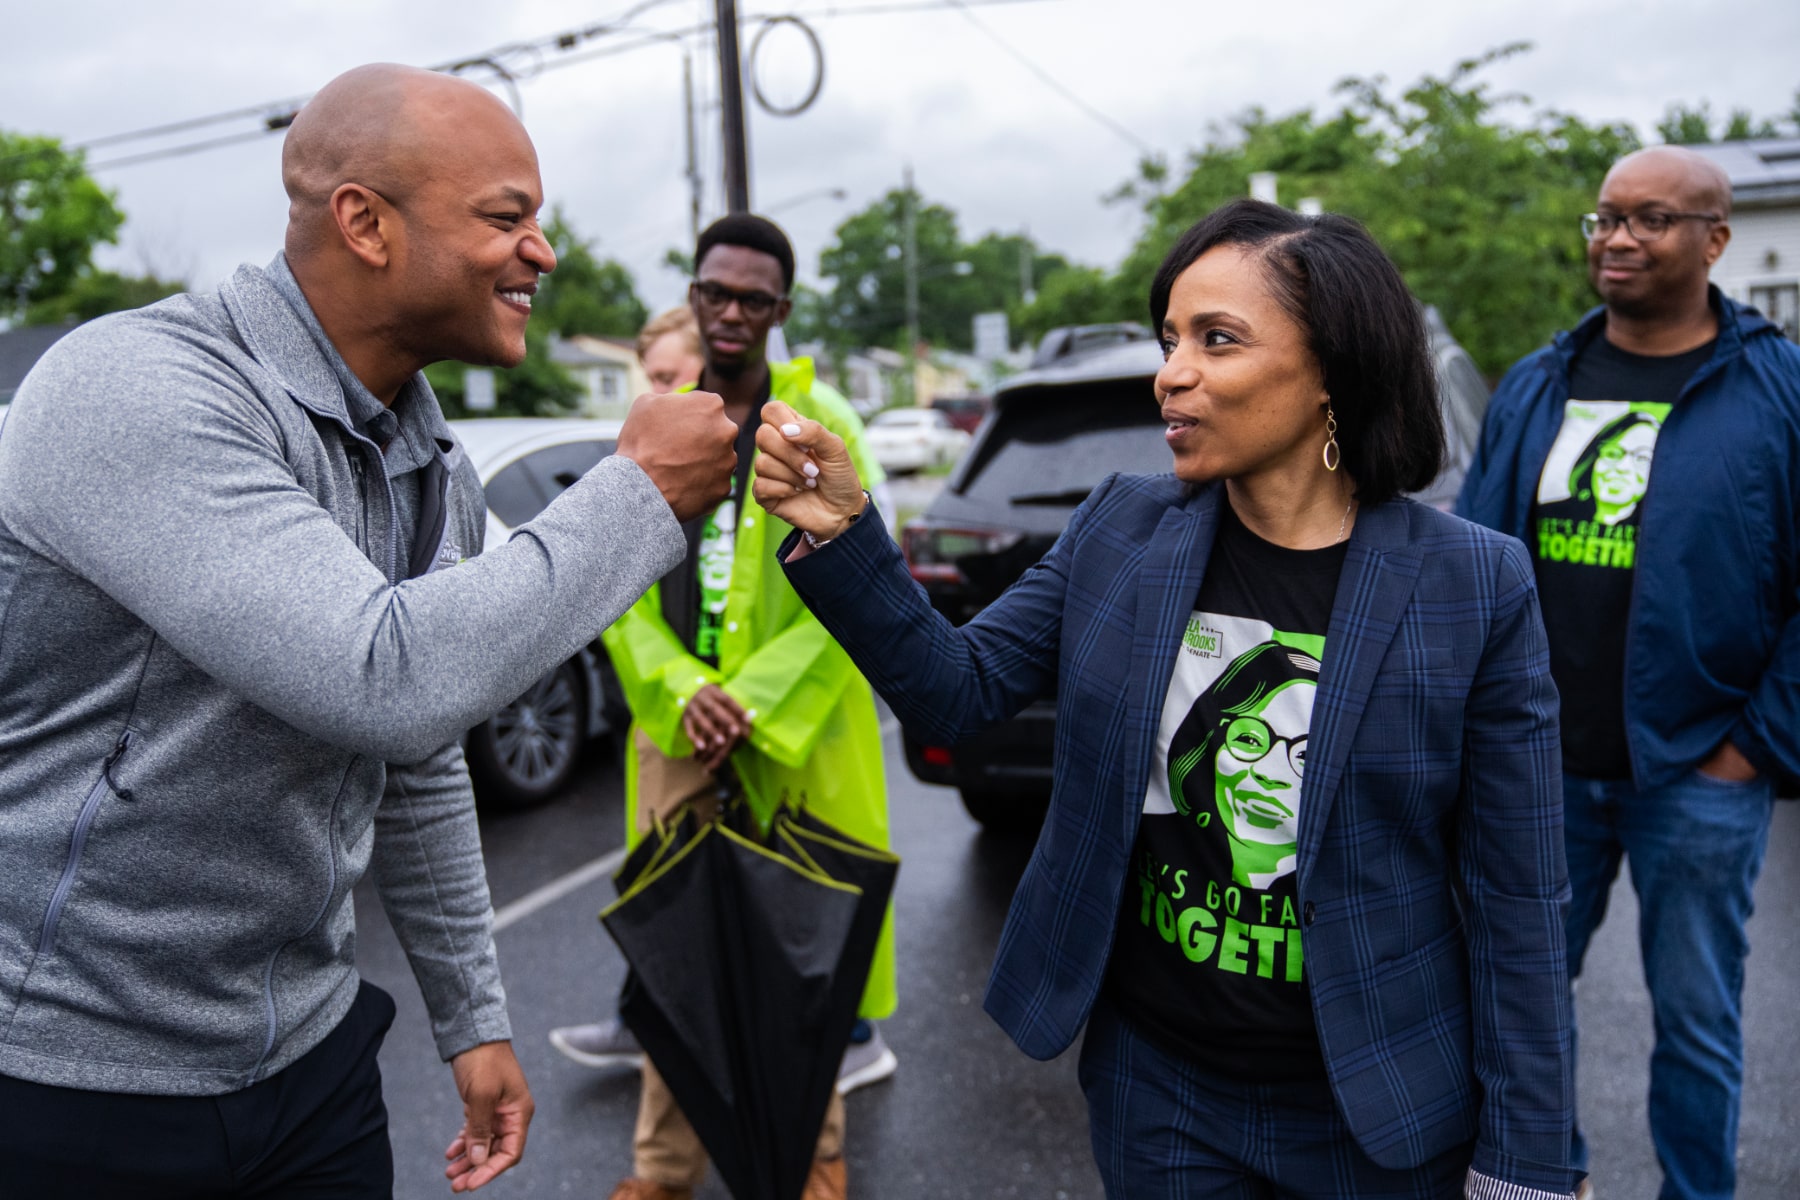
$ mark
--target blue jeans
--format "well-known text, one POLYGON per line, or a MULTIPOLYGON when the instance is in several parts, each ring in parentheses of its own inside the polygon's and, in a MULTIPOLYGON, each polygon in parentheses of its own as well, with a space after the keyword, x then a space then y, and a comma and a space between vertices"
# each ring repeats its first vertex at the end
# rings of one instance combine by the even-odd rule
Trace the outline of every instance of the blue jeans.
MULTIPOLYGON (((1639 942, 1654 1015, 1655 1044, 1650 1069, 1649 1122, 1664 1181, 1661 1200, 1732 1197, 1743 1067, 1742 990, 1754 886, 1764 858, 1773 806, 1773 786, 1765 779, 1734 785, 1695 772, 1671 784, 1640 792, 1630 781, 1596 781, 1565 775, 1565 841, 1572 895, 1566 924, 1571 978, 1578 976, 1592 933, 1601 923, 1622 856, 1627 858, 1640 909, 1639 942)), ((1588 1167, 1587 1147, 1577 1124, 1572 1147, 1575 1166, 1588 1167)))
POLYGON ((1108 1200, 1455 1200, 1462 1196, 1474 1144, 1456 1147, 1411 1170, 1377 1166, 1358 1146, 1343 1119, 1327 1082, 1246 1084, 1210 1073, 1158 1047, 1122 1017, 1103 994, 1090 1016, 1080 1054, 1079 1077, 1089 1108, 1091 1142, 1108 1200))

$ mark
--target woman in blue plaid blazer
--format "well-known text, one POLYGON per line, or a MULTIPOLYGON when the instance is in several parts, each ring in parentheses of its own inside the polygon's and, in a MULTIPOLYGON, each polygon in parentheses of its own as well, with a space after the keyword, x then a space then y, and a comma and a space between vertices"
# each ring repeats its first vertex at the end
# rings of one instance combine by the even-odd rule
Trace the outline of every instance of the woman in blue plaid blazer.
MULTIPOLYGON (((1164 261, 1150 301, 1167 360, 1155 383, 1174 456, 1174 476, 1110 478, 1092 493, 1048 555, 971 623, 956 629, 928 606, 832 435, 771 405, 758 439, 756 499, 799 530, 780 551, 795 587, 918 738, 949 745, 1054 692, 1058 702, 1053 799, 1002 936, 985 1007, 1028 1055, 1051 1058, 1087 1027, 1081 1072, 1097 1160, 1109 1197, 1462 1196, 1530 1200, 1569 1195, 1572 1036, 1561 917, 1567 894, 1559 798, 1557 708, 1530 563, 1520 543, 1402 498, 1431 480, 1443 455, 1435 387, 1421 318, 1392 265, 1358 224, 1240 200, 1194 226, 1164 261), (1285 735, 1298 792, 1292 891, 1305 944, 1304 981, 1323 1076, 1311 1084, 1220 1078, 1118 1012, 1107 974, 1122 917, 1137 910, 1133 858, 1166 736, 1165 708, 1197 598, 1234 520, 1278 551, 1341 547, 1322 654, 1312 664, 1311 738, 1285 735)), ((1269 754, 1270 727, 1248 723, 1249 756, 1269 754)))

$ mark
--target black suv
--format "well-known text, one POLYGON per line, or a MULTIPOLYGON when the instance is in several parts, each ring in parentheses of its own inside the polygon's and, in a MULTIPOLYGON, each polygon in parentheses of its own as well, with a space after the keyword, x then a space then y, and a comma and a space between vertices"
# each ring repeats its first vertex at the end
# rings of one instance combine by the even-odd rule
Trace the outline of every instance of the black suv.
MULTIPOLYGON (((1170 471, 1170 457, 1151 383, 1163 360, 1159 345, 1147 328, 1133 323, 1054 330, 1045 337, 1029 369, 1005 381, 995 392, 992 410, 939 496, 901 531, 907 563, 937 609, 958 625, 968 621, 1045 554, 1090 491, 1112 473, 1159 474, 1170 471)), ((1029 827, 1041 820, 1051 786, 1055 703, 1046 697, 998 727, 952 746, 925 745, 905 737, 908 766, 919 780, 958 787, 969 815, 988 827, 1029 827)), ((1475 444, 1489 395, 1483 378, 1434 311, 1425 310, 1438 365, 1448 452, 1444 474, 1416 498, 1446 509, 1455 498, 1475 444)))

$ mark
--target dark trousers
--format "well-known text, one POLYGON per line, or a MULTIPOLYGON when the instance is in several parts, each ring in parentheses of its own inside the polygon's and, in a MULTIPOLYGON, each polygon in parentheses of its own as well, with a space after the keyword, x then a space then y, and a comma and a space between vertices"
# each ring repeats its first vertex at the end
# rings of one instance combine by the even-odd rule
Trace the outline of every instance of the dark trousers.
POLYGON ((1160 1048, 1131 1026, 1103 996, 1090 1017, 1079 1060, 1079 1078, 1088 1102, 1093 1151, 1109 1200, 1452 1200, 1461 1197, 1474 1146, 1458 1147, 1410 1171, 1379 1167, 1360 1150, 1339 1113, 1327 1082, 1246 1084, 1206 1072, 1160 1048))
POLYGON ((272 1077, 239 1091, 217 1096, 160 1096, 84 1091, 0 1078, 0 1194, 47 1200, 220 1200, 243 1197, 385 1200, 393 1194, 393 1164, 376 1054, 396 1011, 390 996, 365 981, 345 1018, 318 1046, 272 1077))

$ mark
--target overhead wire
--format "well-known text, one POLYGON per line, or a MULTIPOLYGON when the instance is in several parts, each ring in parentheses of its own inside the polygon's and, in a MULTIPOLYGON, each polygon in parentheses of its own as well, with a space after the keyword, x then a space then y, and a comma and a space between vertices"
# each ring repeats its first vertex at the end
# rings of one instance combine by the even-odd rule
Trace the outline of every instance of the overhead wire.
POLYGON ((972 12, 970 0, 944 0, 945 5, 956 9, 979 30, 994 42, 1013 59, 1032 73, 1044 83, 1087 115, 1146 156, 1154 154, 1154 148, 1129 128, 1087 101, 1010 43, 972 12))
MULTIPOLYGON (((450 72, 484 65, 498 73, 517 96, 516 82, 554 70, 631 52, 655 44, 705 36, 715 28, 710 20, 671 30, 633 29, 631 22, 651 11, 679 0, 641 0, 616 15, 588 25, 522 42, 509 43, 482 53, 449 60, 430 69, 450 72), (627 41, 570 52, 583 41, 618 34, 636 34, 627 41), (515 67, 508 60, 527 60, 515 67), (544 57, 551 50, 558 52, 555 58, 544 57)), ((88 139, 60 147, 59 151, 82 151, 159 138, 236 120, 261 119, 261 128, 109 158, 87 164, 89 170, 122 167, 193 154, 278 133, 286 128, 301 105, 311 98, 310 94, 88 139)), ((1043 0, 891 0, 883 3, 856 5, 835 4, 778 14, 745 14, 743 24, 754 24, 785 16, 824 20, 954 8, 973 21, 969 8, 1036 3, 1043 0)), ((0 158, 1 168, 48 149, 0 158)))

